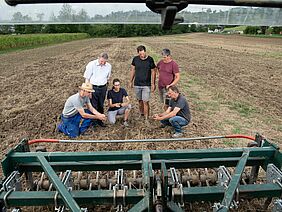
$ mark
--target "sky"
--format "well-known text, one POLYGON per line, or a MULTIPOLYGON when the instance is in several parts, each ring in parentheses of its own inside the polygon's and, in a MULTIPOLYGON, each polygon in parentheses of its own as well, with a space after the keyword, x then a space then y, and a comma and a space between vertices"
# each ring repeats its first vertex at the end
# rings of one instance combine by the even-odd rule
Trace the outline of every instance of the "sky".
MULTIPOLYGON (((37 13, 45 13, 44 19, 48 20, 48 19, 53 11, 56 16, 61 8, 63 4, 40 4, 28 5, 30 4, 22 5, 18 5, 14 7, 7 5, 4 0, 0 0, 0 20, 4 20, 11 19, 13 14, 17 12, 21 12, 23 16, 24 15, 28 15, 35 19, 37 13)), ((114 3, 94 3, 90 4, 70 4, 75 11, 80 11, 83 7, 91 17, 97 14, 104 15, 110 14, 111 12, 124 11, 136 10, 143 11, 150 11, 145 4, 126 4, 118 3, 120 4, 114 3)), ((217 6, 195 5, 189 5, 185 10, 194 12, 199 11, 205 10, 210 7, 212 10, 220 10, 218 9, 225 10, 232 8, 227 6, 217 6)))

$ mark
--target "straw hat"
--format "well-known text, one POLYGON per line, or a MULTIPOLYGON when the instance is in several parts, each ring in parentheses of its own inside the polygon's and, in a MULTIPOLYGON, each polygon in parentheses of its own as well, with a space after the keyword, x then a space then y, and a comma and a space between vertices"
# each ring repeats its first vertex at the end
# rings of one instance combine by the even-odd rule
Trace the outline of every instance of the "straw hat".
POLYGON ((93 87, 91 83, 84 83, 80 86, 78 87, 82 90, 84 90, 90 92, 95 92, 93 89, 93 87))

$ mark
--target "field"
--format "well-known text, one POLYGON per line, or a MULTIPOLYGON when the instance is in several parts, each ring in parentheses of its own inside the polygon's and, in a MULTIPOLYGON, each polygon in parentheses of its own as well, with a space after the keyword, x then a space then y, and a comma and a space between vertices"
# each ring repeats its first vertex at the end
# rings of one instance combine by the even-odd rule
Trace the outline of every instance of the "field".
MULTIPOLYGON (((66 99, 77 91, 78 86, 84 81, 83 74, 87 63, 96 58, 103 51, 108 52, 110 57, 109 61, 113 67, 113 73, 112 78, 118 77, 122 80, 122 84, 128 91, 134 107, 131 115, 129 128, 124 128, 119 124, 105 128, 90 128, 90 135, 82 136, 81 139, 130 139, 169 138, 171 134, 171 128, 159 129, 159 123, 150 119, 150 126, 145 126, 142 120, 138 119, 138 109, 133 91, 128 88, 129 76, 129 70, 132 57, 136 54, 136 47, 141 44, 147 47, 149 55, 153 56, 156 61, 161 58, 160 53, 163 47, 171 49, 173 57, 181 67, 181 77, 179 88, 189 101, 192 113, 192 121, 186 129, 185 137, 191 137, 234 134, 254 135, 258 132, 281 147, 282 130, 282 39, 274 38, 266 38, 246 37, 234 35, 186 34, 174 36, 152 37, 92 39, 83 40, 0 55, 0 64, 1 100, 0 105, 1 117, 0 121, 1 157, 11 148, 15 146, 22 138, 34 139, 39 138, 48 138, 69 139, 63 135, 56 132, 56 127, 66 99)), ((88 151, 111 150, 209 148, 247 146, 247 140, 216 140, 200 142, 151 143, 133 144, 87 144, 83 145, 61 144, 48 145, 48 151, 88 151)), ((161 105, 158 96, 158 91, 152 95, 151 106, 152 114, 160 112, 161 105)))

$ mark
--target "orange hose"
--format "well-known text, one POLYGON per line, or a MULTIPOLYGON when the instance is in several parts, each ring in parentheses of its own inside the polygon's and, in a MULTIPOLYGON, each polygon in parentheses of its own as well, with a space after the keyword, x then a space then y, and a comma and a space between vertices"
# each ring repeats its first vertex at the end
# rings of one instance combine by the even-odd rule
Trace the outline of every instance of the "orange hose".
POLYGON ((255 141, 255 137, 243 135, 238 134, 236 135, 228 135, 224 137, 226 138, 244 138, 255 141))

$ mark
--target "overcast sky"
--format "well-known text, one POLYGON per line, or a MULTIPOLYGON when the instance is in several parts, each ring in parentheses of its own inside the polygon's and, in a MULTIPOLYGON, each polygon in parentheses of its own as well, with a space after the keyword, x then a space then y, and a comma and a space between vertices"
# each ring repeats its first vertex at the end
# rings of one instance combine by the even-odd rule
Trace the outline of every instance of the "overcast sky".
MULTIPOLYGON (((12 7, 6 4, 4 0, 0 0, 0 19, 4 20, 11 19, 13 14, 16 12, 20 12, 24 15, 28 15, 34 18, 37 13, 45 13, 44 19, 48 19, 51 13, 54 12, 55 15, 57 15, 61 8, 63 4, 40 4, 28 5, 30 4, 23 5, 19 5, 12 7)), ((104 4, 91 3, 93 4, 70 4, 77 13, 81 8, 85 9, 90 16, 94 16, 97 14, 104 15, 108 14, 112 12, 123 11, 135 10, 144 11, 149 11, 145 4, 121 4, 123 3, 116 4, 112 3, 104 4)), ((216 6, 194 5, 190 5, 184 10, 193 11, 201 11, 210 8, 213 10, 226 10, 230 8, 226 6, 216 6)))

